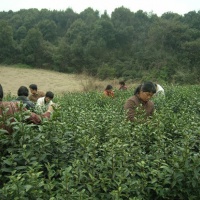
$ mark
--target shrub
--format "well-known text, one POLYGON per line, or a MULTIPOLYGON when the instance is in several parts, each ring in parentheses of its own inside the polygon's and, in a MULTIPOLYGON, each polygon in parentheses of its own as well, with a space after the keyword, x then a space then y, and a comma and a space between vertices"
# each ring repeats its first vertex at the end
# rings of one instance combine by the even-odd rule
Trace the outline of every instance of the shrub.
POLYGON ((127 122, 123 108, 124 101, 133 94, 131 89, 123 92, 116 91, 116 98, 103 98, 101 94, 95 91, 86 93, 69 93, 57 98, 60 103, 62 110, 57 109, 49 122, 45 120, 41 126, 22 123, 22 117, 18 116, 13 135, 6 135, 1 130, 0 135, 0 199, 92 199, 101 199, 148 200, 157 199, 161 200, 168 199, 200 199, 199 189, 200 165, 199 135, 200 131, 199 86, 167 86, 165 90, 165 99, 153 98, 156 108, 154 116, 145 124, 127 122))
POLYGON ((102 65, 102 67, 98 68, 98 70, 97 74, 99 78, 103 80, 108 79, 106 78, 113 79, 116 75, 116 73, 115 68, 111 67, 110 68, 107 64, 103 64, 105 65, 102 65))

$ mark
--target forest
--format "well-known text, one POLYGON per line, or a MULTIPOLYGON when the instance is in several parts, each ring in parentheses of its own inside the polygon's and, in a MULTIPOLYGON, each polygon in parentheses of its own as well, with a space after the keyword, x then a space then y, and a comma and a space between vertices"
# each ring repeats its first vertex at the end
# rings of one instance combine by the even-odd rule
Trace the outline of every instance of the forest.
POLYGON ((52 70, 67 73, 86 73, 104 80, 105 79, 120 78, 126 80, 132 80, 136 81, 145 80, 161 81, 179 84, 198 84, 200 81, 200 72, 199 68, 200 62, 200 11, 191 11, 183 15, 170 12, 165 13, 161 16, 151 13, 147 13, 141 10, 134 12, 127 8, 123 7, 118 7, 109 16, 106 11, 101 15, 99 11, 88 8, 78 14, 70 8, 63 10, 55 10, 51 11, 47 9, 23 9, 16 11, 0 12, 0 63, 5 65, 22 64, 37 68, 52 70))

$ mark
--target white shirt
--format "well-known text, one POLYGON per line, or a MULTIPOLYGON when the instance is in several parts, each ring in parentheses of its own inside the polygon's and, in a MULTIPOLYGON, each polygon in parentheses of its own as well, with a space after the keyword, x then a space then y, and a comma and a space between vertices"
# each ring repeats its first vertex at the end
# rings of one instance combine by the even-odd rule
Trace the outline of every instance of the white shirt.
POLYGON ((156 93, 156 94, 160 94, 165 95, 165 93, 163 87, 161 85, 157 84, 156 93))
POLYGON ((47 103, 45 105, 45 97, 42 97, 38 99, 36 104, 36 108, 37 108, 44 112, 48 110, 49 106, 53 104, 52 100, 51 100, 47 103))

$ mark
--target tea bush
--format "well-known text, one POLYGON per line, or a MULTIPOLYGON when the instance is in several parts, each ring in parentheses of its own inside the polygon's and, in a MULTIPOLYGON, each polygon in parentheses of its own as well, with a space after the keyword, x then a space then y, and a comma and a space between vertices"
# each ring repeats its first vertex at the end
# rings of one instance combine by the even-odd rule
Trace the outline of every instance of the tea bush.
POLYGON ((200 152, 200 103, 199 99, 200 91, 199 86, 167 86, 166 91, 166 98, 153 97, 155 103, 156 109, 154 116, 144 124, 127 122, 123 107, 127 98, 133 94, 132 90, 115 92, 115 98, 106 98, 97 92, 79 93, 69 93, 56 98, 60 106, 49 121, 45 120, 38 126, 22 123, 24 116, 16 116, 17 121, 14 125, 14 133, 10 135, 5 134, 1 129, 0 134, 0 166, 0 200, 35 200, 43 199, 56 200, 75 199, 99 200, 103 199, 110 200, 119 199, 128 200, 158 200, 167 199, 171 200, 200 199, 200 152))

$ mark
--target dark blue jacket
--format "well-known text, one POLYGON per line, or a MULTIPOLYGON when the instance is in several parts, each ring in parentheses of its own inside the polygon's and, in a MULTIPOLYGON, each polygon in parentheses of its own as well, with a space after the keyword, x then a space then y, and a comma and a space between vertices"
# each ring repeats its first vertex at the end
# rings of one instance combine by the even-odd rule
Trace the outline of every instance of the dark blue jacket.
POLYGON ((35 106, 35 104, 31 101, 27 98, 29 97, 23 96, 18 96, 16 100, 14 101, 21 101, 24 105, 25 103, 25 107, 29 110, 34 110, 35 106))

